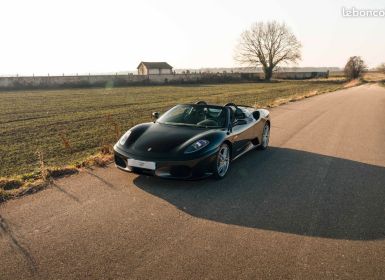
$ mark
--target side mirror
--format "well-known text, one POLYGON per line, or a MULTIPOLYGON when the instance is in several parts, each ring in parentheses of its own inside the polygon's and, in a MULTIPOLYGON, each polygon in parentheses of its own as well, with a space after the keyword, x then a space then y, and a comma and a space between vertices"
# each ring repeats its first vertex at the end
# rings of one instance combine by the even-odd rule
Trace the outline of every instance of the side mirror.
POLYGON ((159 112, 153 112, 152 115, 153 119, 155 120, 159 118, 159 112))

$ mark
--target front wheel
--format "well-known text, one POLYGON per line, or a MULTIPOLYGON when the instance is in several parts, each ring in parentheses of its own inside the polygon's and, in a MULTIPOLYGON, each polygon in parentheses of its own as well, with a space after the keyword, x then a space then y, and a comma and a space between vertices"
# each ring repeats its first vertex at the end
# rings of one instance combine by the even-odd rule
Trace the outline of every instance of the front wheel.
POLYGON ((267 123, 265 123, 263 130, 262 136, 262 140, 260 146, 259 144, 258 149, 263 150, 264 150, 268 147, 270 135, 270 125, 267 123))
POLYGON ((216 179, 221 179, 225 177, 228 171, 229 170, 231 157, 230 156, 230 148, 228 144, 225 143, 221 145, 217 154, 216 160, 215 160, 213 168, 213 174, 216 179))

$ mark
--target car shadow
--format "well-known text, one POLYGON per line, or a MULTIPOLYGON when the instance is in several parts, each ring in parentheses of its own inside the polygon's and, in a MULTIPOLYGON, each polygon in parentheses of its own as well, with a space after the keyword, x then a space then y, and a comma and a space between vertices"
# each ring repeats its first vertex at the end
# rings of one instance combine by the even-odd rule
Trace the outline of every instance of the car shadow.
POLYGON ((233 163, 228 175, 225 179, 218 181, 211 179, 196 181, 175 181, 143 176, 136 177, 134 184, 145 191, 174 205, 179 209, 193 216, 227 224, 308 236, 354 240, 366 240, 385 239, 385 168, 373 165, 291 149, 272 147, 262 152, 253 151, 233 163))

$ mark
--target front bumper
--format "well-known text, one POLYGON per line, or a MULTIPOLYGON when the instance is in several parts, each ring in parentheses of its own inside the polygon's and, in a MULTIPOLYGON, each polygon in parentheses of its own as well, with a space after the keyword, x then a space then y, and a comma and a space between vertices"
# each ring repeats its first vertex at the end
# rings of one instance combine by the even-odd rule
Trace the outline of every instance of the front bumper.
POLYGON ((170 160, 147 158, 139 157, 129 154, 123 150, 115 146, 114 149, 114 158, 116 167, 125 171, 134 173, 173 179, 189 179, 206 177, 212 175, 212 172, 211 168, 216 160, 216 151, 205 156, 187 160, 170 160), (155 162, 155 170, 148 169, 130 166, 127 163, 127 159, 134 159, 144 161, 150 161, 155 162))

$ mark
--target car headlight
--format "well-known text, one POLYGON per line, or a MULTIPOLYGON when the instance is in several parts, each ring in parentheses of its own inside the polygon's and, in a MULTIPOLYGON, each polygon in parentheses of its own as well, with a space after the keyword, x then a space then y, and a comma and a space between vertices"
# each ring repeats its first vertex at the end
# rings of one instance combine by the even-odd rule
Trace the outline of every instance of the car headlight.
POLYGON ((129 137, 131 133, 131 130, 129 130, 120 138, 119 143, 120 145, 124 145, 129 137))
POLYGON ((185 151, 185 153, 192 153, 202 149, 202 148, 206 147, 209 143, 209 141, 207 140, 199 140, 197 141, 188 147, 185 151))

